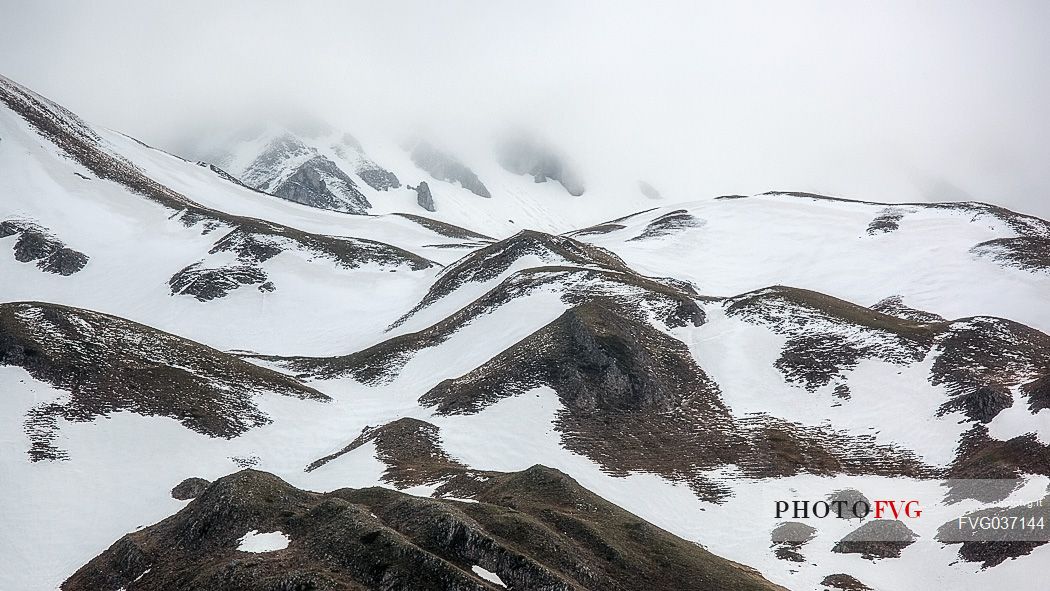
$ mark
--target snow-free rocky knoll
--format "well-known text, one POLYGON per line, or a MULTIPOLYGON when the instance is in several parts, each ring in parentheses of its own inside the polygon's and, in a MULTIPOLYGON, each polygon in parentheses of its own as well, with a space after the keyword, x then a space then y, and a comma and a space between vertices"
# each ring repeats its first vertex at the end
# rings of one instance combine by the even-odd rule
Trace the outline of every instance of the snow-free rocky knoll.
POLYGON ((485 154, 456 154, 433 138, 391 142, 316 126, 268 127, 208 140, 186 160, 88 122, 14 82, 0 77, 0 502, 0 589, 808 589, 1043 588, 1034 572, 1050 563, 1050 544, 1040 541, 987 542, 944 535, 951 520, 1046 498, 1050 476, 1050 223, 981 202, 886 204, 783 192, 683 202, 643 181, 582 178, 565 155, 535 139, 512 138, 485 154), (925 511, 917 520, 773 520, 775 500, 922 498, 925 511), (960 485, 957 479, 1011 479, 1014 485, 991 496, 960 485))

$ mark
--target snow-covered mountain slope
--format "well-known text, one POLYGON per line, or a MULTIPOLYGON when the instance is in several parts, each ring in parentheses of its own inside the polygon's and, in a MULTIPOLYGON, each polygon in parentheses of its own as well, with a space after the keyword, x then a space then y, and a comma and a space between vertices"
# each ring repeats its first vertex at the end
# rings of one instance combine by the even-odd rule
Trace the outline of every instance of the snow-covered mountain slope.
POLYGON ((48 101, 6 81, 0 87, 6 108, 0 110, 0 167, 14 173, 1 176, 3 240, 15 252, 0 258, 5 281, 3 297, 8 300, 40 300, 107 312, 218 346, 270 352, 275 339, 296 338, 307 349, 312 341, 320 352, 337 341, 351 342, 389 324, 425 291, 440 265, 431 260, 450 261, 474 245, 459 250, 461 239, 442 228, 399 216, 364 219, 293 204, 229 182, 211 170, 146 147, 117 133, 98 132, 48 101), (27 236, 46 236, 52 250, 66 248, 88 259, 74 277, 48 273, 20 261, 36 255, 38 264, 55 264, 55 256, 26 247, 27 236), (230 324, 245 327, 238 333, 229 329, 230 324), (388 290, 386 297, 366 298, 388 290), (36 231, 17 230, 28 224, 36 231), (365 306, 354 313, 355 301, 365 306))
POLYGON ((736 562, 754 567, 770 582, 792 589, 1042 588, 1030 571, 1050 560, 1047 539, 990 542, 946 537, 944 528, 961 516, 1043 500, 1050 482, 1050 277, 1046 262, 1048 222, 980 203, 878 205, 796 193, 723 198, 649 209, 660 202, 605 190, 603 179, 576 179, 567 162, 533 145, 489 158, 347 138, 342 133, 271 130, 243 139, 213 167, 157 150, 117 132, 99 129, 13 82, 0 78, 0 502, 7 508, 0 537, 0 589, 162 589, 208 585, 235 563, 230 589, 299 584, 319 588, 376 588, 375 568, 389 573, 383 588, 412 588, 412 571, 478 588, 639 588, 638 572, 655 588, 682 589, 681 572, 699 589, 769 587, 736 562), (918 499, 923 515, 897 519, 777 519, 776 502, 836 498, 918 499), (433 192, 434 214, 419 208, 414 189, 424 181, 433 192), (653 542, 670 547, 680 573, 653 557, 653 542), (386 540, 396 557, 369 552, 386 540), (525 536, 514 524, 539 528, 525 536))
POLYGON ((1050 267, 1040 255, 1050 242, 1050 225, 1046 221, 980 203, 900 204, 865 203, 805 194, 775 193, 748 197, 726 197, 656 209, 587 229, 574 236, 611 250, 640 272, 692 281, 706 294, 729 296, 777 284, 803 287, 869 306, 889 296, 902 296, 904 304, 949 318, 985 315, 1006 317, 1050 332, 1050 310, 1045 295, 1050 292, 1050 267))
POLYGON ((282 198, 319 208, 357 214, 414 213, 504 237, 526 228, 558 233, 592 223, 610 214, 634 211, 653 203, 635 182, 596 178, 585 183, 559 153, 532 140, 519 139, 461 155, 435 141, 418 138, 400 142, 382 137, 360 141, 350 134, 319 125, 286 127, 268 126, 207 138, 191 149, 193 159, 207 162, 247 185, 282 198))

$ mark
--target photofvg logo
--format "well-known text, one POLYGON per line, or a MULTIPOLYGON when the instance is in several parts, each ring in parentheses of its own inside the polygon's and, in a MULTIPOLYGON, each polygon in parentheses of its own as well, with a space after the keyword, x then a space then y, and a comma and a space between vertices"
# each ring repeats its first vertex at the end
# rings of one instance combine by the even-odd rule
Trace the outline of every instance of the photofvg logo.
POLYGON ((922 514, 920 501, 916 499, 899 500, 889 499, 881 499, 870 502, 865 499, 833 498, 829 500, 776 500, 774 518, 779 519, 839 518, 853 518, 864 519, 872 516, 876 519, 885 519, 919 518, 922 514))

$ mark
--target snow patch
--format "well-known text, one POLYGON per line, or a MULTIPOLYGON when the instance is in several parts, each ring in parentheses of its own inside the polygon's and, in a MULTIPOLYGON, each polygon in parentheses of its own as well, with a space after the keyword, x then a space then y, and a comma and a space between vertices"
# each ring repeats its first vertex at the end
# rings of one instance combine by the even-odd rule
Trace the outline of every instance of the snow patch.
POLYGON ((486 580, 505 588, 506 586, 498 575, 483 568, 477 565, 472 566, 472 571, 478 576, 486 580))
POLYGON ((238 550, 243 552, 260 553, 271 552, 286 549, 290 540, 287 535, 279 531, 265 533, 261 533, 256 530, 252 530, 245 534, 239 541, 238 550))

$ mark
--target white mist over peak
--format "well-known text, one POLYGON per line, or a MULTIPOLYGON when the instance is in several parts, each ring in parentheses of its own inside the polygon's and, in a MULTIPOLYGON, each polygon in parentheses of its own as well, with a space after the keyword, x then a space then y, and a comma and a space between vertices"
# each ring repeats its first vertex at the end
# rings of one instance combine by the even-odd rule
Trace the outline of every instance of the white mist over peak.
POLYGON ((0 25, 0 70, 67 105, 88 119, 179 154, 186 136, 239 117, 265 121, 274 107, 315 113, 335 127, 366 136, 368 126, 390 139, 423 127, 459 154, 468 146, 491 152, 488 137, 522 125, 572 157, 585 180, 618 174, 654 184, 673 202, 715 194, 752 194, 768 190, 797 190, 883 201, 945 200, 949 185, 977 198, 1046 217, 1050 175, 1043 161, 1050 124, 1043 106, 1050 101, 1050 74, 1044 64, 1050 45, 1041 26, 1050 16, 1042 2, 904 3, 847 6, 821 2, 737 4, 670 2, 663 5, 537 2, 525 9, 512 3, 434 5, 420 1, 363 5, 318 1, 290 7, 242 2, 187 2, 160 8, 101 2, 77 7, 52 3, 10 4, 0 25))

